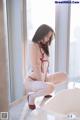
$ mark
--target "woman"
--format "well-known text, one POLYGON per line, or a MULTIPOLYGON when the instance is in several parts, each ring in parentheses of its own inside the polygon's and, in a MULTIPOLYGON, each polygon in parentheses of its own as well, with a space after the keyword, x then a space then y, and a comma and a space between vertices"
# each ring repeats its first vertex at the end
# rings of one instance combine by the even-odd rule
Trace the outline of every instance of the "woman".
POLYGON ((28 104, 29 108, 33 110, 34 109, 36 108, 35 102, 35 98, 40 96, 44 96, 48 95, 52 92, 53 92, 54 89, 56 84, 59 84, 64 81, 67 80, 67 75, 64 73, 57 73, 48 75, 47 73, 49 64, 49 46, 51 43, 52 39, 55 35, 54 30, 49 26, 44 24, 40 26, 35 33, 33 37, 30 51, 32 70, 32 72, 27 77, 24 82, 26 90, 28 90, 29 91, 28 96, 28 104), (32 94, 29 94, 30 93, 32 94))

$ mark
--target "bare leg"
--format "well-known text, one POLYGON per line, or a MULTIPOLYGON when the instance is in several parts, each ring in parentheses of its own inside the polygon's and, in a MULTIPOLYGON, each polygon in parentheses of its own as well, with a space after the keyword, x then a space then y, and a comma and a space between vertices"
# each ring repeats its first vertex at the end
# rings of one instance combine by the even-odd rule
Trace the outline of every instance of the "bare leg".
POLYGON ((66 73, 58 72, 57 73, 51 74, 47 76, 47 81, 53 83, 55 85, 57 85, 68 80, 68 77, 66 73))
POLYGON ((45 87, 41 89, 40 89, 36 92, 31 95, 33 98, 39 97, 40 96, 44 96, 51 93, 52 91, 53 93, 54 87, 52 84, 53 83, 51 83, 46 82, 42 84, 45 84, 45 87))
MULTIPOLYGON (((48 75, 46 81, 51 82, 54 86, 56 89, 57 85, 61 84, 65 82, 67 82, 68 78, 67 74, 66 73, 58 72, 57 73, 51 74, 48 75)), ((52 97, 53 96, 49 94, 49 95, 44 96, 47 98, 52 97)))
POLYGON ((53 84, 49 82, 37 81, 30 80, 30 82, 28 79, 27 83, 25 80, 25 84, 26 90, 27 88, 29 92, 32 92, 29 94, 30 98, 29 96, 29 101, 28 101, 30 105, 33 105, 36 97, 43 96, 44 96, 51 93, 52 91, 53 93, 54 88, 53 84))

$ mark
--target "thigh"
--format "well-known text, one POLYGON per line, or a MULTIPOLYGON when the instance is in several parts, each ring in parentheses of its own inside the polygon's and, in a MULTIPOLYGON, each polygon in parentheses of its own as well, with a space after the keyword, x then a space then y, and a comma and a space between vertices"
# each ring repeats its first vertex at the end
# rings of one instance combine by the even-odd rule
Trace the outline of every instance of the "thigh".
POLYGON ((29 78, 28 78, 24 80, 24 84, 27 91, 30 92, 37 92, 39 90, 51 88, 53 87, 53 84, 49 82, 45 81, 47 82, 41 81, 36 81, 32 80, 29 78))
POLYGON ((24 80, 24 85, 27 91, 35 91, 39 90, 44 89, 47 87, 47 82, 41 81, 40 80, 38 81, 39 80, 35 81, 33 80, 28 77, 24 80))
POLYGON ((48 85, 46 82, 40 81, 36 81, 30 80, 29 83, 29 91, 31 91, 35 92, 39 90, 45 89, 49 86, 48 85))
POLYGON ((57 73, 51 74, 48 75, 46 80, 48 81, 46 82, 52 82, 54 84, 58 84, 67 80, 68 78, 67 74, 62 72, 55 72, 57 73))

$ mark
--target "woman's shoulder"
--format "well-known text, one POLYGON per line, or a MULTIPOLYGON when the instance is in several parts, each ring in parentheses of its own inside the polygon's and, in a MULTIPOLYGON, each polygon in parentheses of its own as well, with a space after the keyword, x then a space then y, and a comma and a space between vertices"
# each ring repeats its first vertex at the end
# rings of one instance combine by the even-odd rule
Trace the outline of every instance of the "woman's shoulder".
POLYGON ((31 41, 31 49, 37 49, 35 50, 39 49, 39 48, 38 44, 31 41))

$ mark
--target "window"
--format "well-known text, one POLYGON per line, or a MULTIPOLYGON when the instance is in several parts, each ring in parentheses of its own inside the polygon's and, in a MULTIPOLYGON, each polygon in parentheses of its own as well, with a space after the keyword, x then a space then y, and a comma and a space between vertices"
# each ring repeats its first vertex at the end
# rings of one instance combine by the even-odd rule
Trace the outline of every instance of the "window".
POLYGON ((71 4, 71 22, 70 26, 71 24, 70 29, 71 27, 70 32, 70 53, 69 68, 69 75, 74 78, 76 79, 74 80, 78 79, 79 76, 80 78, 80 54, 79 56, 80 52, 79 54, 80 50, 80 17, 79 13, 80 9, 80 4, 71 4))
MULTIPOLYGON (((28 53, 27 51, 27 65, 28 65, 27 69, 29 72, 30 68, 30 65, 29 60, 30 62, 29 57, 29 53, 30 41, 31 41, 34 34, 37 28, 42 24, 46 24, 50 25, 54 30, 55 26, 55 12, 54 1, 52 0, 35 0, 35 2, 32 0, 27 0, 27 34, 28 42, 27 47, 28 45, 27 49, 28 53)), ((51 55, 50 60, 50 64, 49 71, 52 72, 54 71, 54 58, 55 54, 54 56, 55 52, 54 53, 55 49, 55 42, 53 41, 51 46, 50 49, 50 55, 51 53, 50 57, 51 55)))

